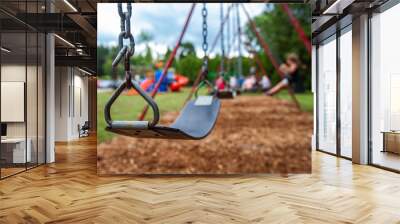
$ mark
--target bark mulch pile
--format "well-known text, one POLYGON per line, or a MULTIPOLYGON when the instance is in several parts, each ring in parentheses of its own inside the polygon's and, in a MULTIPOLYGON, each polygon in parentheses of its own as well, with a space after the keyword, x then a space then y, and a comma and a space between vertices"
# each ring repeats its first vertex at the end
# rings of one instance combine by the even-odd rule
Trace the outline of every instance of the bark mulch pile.
MULTIPOLYGON (((197 141, 144 139, 117 136, 109 142, 103 143, 98 146, 98 173, 103 175, 116 174, 194 174, 271 173, 285 174, 290 173, 311 173, 311 147, 310 143, 313 125, 312 114, 305 112, 297 112, 296 108, 289 102, 265 96, 240 96, 232 100, 223 100, 218 120, 213 132, 205 139, 197 141)), ((163 118, 162 123, 170 123, 179 113, 168 113, 163 118)))

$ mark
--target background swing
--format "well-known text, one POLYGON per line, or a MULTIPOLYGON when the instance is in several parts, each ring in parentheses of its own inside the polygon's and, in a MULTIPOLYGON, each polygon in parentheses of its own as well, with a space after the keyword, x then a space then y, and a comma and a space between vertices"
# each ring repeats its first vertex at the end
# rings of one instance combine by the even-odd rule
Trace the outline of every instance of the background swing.
MULTIPOLYGON (((228 52, 228 56, 229 54, 231 49, 230 42, 230 12, 233 7, 237 8, 236 9, 237 15, 237 25, 239 40, 238 46, 239 48, 239 55, 238 68, 239 74, 242 69, 241 68, 241 40, 240 38, 241 32, 239 14, 237 13, 239 13, 237 5, 232 4, 229 8, 226 16, 224 20, 223 15, 223 4, 221 3, 220 9, 221 31, 221 35, 220 39, 221 45, 221 56, 220 69, 220 73, 225 81, 227 80, 227 75, 230 71, 230 61, 228 57, 227 62, 228 66, 227 70, 225 70, 224 61, 226 55, 225 54, 224 30, 224 26, 225 22, 228 22, 226 28, 227 26, 227 36, 228 52)), ((233 99, 237 94, 237 90, 233 89, 230 87, 227 89, 217 89, 217 97, 220 99, 233 99)), ((235 33, 235 29, 231 30, 235 33)), ((234 20, 232 24, 234 24, 234 20)))

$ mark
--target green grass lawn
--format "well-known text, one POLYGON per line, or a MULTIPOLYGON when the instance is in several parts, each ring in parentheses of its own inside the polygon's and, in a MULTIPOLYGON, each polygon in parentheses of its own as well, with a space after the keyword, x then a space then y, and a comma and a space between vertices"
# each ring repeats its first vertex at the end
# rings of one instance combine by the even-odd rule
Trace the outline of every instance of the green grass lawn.
MULTIPOLYGON (((113 120, 132 120, 137 119, 145 104, 144 100, 138 96, 126 96, 122 94, 116 101, 112 107, 111 113, 113 120)), ((173 111, 177 111, 181 109, 186 98, 191 88, 184 88, 182 92, 168 93, 162 93, 157 95, 156 100, 160 110, 161 116, 166 112, 173 111)), ((97 112, 98 118, 97 125, 97 138, 99 143, 109 140, 113 137, 112 133, 105 131, 106 123, 104 119, 104 107, 112 92, 98 92, 97 95, 97 112)), ((313 98, 311 92, 296 95, 304 111, 313 112, 313 98)), ((292 100, 288 94, 287 91, 283 91, 276 96, 279 98, 287 100, 292 100)), ((151 110, 149 110, 147 116, 149 120, 152 115, 151 110)))
MULTIPOLYGON (((313 112, 313 96, 311 92, 306 92, 304 93, 299 93, 295 94, 296 97, 301 107, 302 111, 313 112)), ((277 98, 287 100, 292 101, 291 97, 288 92, 289 91, 283 90, 285 91, 282 91, 276 95, 277 98)))

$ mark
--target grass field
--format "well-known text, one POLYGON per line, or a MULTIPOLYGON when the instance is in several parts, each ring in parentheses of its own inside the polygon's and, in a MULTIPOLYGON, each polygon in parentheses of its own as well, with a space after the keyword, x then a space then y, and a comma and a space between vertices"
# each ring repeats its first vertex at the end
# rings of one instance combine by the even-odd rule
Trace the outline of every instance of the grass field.
MULTIPOLYGON (((111 112, 112 118, 116 120, 132 120, 136 119, 142 110, 145 104, 144 100, 137 96, 126 96, 122 94, 116 101, 113 106, 111 112)), ((190 88, 184 88, 182 92, 168 93, 162 93, 157 95, 156 100, 160 110, 161 116, 166 112, 180 110, 183 106, 184 101, 189 93, 190 88)), ((112 92, 98 92, 97 95, 98 106, 97 111, 98 116, 97 137, 99 143, 109 140, 113 137, 112 133, 105 131, 106 123, 104 119, 104 107, 112 92)), ((313 98, 311 92, 306 92, 308 93, 296 94, 303 111, 313 112, 313 98)), ((287 100, 291 100, 287 92, 288 91, 283 91, 276 96, 279 98, 287 100)), ((151 111, 150 109, 147 118, 151 118, 151 111)))
MULTIPOLYGON (((304 93, 296 94, 296 97, 299 102, 300 105, 302 110, 305 111, 309 112, 313 112, 313 96, 311 92, 306 92, 304 93)), ((276 97, 278 97, 278 98, 291 101, 291 98, 287 91, 283 91, 279 93, 278 93, 276 97)))

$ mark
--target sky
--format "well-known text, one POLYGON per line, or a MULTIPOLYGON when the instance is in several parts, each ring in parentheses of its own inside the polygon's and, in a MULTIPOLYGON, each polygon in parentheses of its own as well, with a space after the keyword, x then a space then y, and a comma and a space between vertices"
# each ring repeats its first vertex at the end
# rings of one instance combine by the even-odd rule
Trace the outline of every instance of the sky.
MULTIPOLYGON (((192 3, 133 3, 132 8, 131 29, 136 41, 142 30, 151 33, 154 39, 148 44, 152 50, 158 54, 164 54, 168 47, 173 48, 182 29, 183 25, 191 7, 192 3)), ((97 22, 97 27, 98 31, 97 38, 98 45, 109 46, 116 46, 118 42, 118 36, 120 32, 120 20, 116 3, 99 3, 97 7, 98 11, 97 22)), ((187 41, 191 42, 195 45, 196 51, 199 55, 202 55, 201 45, 202 39, 201 33, 202 21, 201 10, 204 4, 197 4, 186 33, 183 39, 183 42, 187 41)), ((208 25, 208 41, 210 46, 218 31, 220 24, 220 3, 207 3, 208 15, 207 19, 208 25)), ((251 17, 258 15, 265 9, 265 3, 246 3, 245 5, 251 17)), ((144 52, 145 47, 145 43, 136 43, 136 52, 140 54, 144 52)), ((240 9, 240 22, 242 26, 247 22, 247 18, 242 9, 240 9)), ((224 13, 226 13, 230 3, 224 3, 224 13)), ((234 12, 236 16, 236 10, 231 10, 231 17, 234 12)), ((126 4, 123 4, 123 11, 126 11, 126 4)), ((218 46, 216 50, 221 49, 218 46)))

